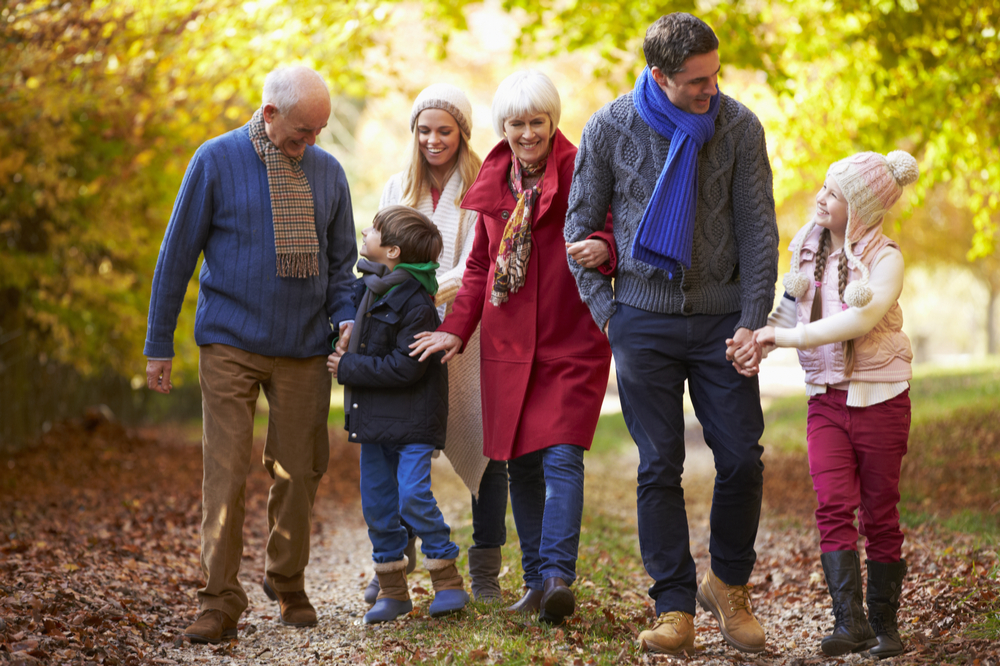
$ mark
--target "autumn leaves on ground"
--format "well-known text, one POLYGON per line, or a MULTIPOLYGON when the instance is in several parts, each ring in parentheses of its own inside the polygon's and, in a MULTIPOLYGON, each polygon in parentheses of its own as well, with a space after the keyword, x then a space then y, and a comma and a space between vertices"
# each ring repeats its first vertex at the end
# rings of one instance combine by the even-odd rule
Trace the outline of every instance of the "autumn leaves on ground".
MULTIPOLYGON (((95 410, 85 418, 53 427, 36 445, 0 459, 0 664, 94 664, 259 663, 292 661, 269 652, 261 626, 277 623, 276 615, 256 614, 253 628, 244 618, 238 642, 213 648, 186 646, 179 636, 196 609, 193 593, 202 578, 198 564, 201 460, 196 432, 125 429, 95 410)), ((548 628, 476 603, 457 618, 430 620, 418 578, 415 613, 391 625, 367 630, 345 611, 359 605, 365 553, 339 567, 350 582, 343 607, 320 609, 321 623, 314 631, 292 631, 303 663, 480 664, 744 664, 870 664, 876 661, 863 655, 827 660, 818 652, 818 640, 831 626, 811 512, 814 503, 804 456, 768 450, 764 518, 757 543, 758 563, 752 583, 756 610, 768 632, 768 651, 757 656, 742 655, 723 645, 713 620, 701 610, 697 616, 698 652, 676 658, 647 655, 636 648, 633 638, 652 618, 634 527, 634 448, 598 446, 588 457, 587 496, 577 589, 578 613, 562 628, 548 628)), ((1000 617, 1000 570, 996 550, 996 528, 965 533, 926 517, 959 514, 962 506, 986 511, 995 500, 998 463, 997 412, 959 414, 948 422, 914 426, 908 474, 934 491, 932 505, 916 499, 903 552, 910 564, 900 621, 908 652, 886 664, 995 664, 1000 662, 997 634, 1000 617), (978 443, 973 455, 960 449, 965 442, 978 443)), ((331 522, 328 517, 357 513, 357 454, 334 426, 331 467, 319 492, 317 515, 325 518, 317 532, 363 535, 359 521, 331 522)), ((711 494, 711 460, 703 445, 689 449, 687 487, 693 553, 701 573, 707 565, 707 515, 711 494)), ((248 588, 261 575, 265 534, 266 474, 255 464, 249 484, 243 579, 248 588)), ((438 492, 460 545, 471 540, 462 491, 447 484, 438 492)), ((502 583, 511 602, 519 592, 516 536, 511 522, 502 583)), ((603 418, 604 429, 620 434, 620 416, 603 418)))

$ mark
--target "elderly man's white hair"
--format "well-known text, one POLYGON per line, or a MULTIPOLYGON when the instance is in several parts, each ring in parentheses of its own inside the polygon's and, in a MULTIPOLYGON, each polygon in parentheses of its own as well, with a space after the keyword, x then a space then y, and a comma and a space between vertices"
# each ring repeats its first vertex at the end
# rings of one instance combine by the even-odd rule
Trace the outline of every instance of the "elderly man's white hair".
POLYGON ((298 104, 301 99, 311 94, 325 94, 329 98, 329 90, 323 78, 313 69, 303 66, 287 66, 277 68, 269 73, 265 79, 262 97, 262 105, 272 104, 282 113, 287 113, 298 104))
POLYGON ((501 82, 495 94, 492 105, 492 118, 495 131, 498 136, 503 137, 504 133, 503 125, 506 120, 523 115, 545 113, 551 118, 553 132, 558 127, 561 111, 561 104, 558 91, 549 77, 540 71, 530 69, 518 71, 510 75, 501 82))

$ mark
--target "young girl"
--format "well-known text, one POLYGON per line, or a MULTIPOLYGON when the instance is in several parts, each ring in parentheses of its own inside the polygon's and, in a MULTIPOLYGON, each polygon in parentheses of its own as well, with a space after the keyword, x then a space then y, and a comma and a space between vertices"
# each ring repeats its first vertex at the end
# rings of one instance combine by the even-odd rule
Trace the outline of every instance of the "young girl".
POLYGON ((912 354, 909 340, 901 330, 903 319, 897 300, 902 290, 904 267, 899 247, 882 232, 883 216, 901 196, 902 187, 917 180, 917 162, 906 152, 894 151, 885 156, 870 152, 860 153, 833 164, 816 199, 816 215, 792 240, 792 270, 783 278, 786 294, 767 325, 754 334, 758 345, 798 348, 809 395, 807 430, 809 465, 818 500, 816 517, 821 539, 822 563, 836 618, 834 632, 822 640, 822 652, 831 656, 868 649, 877 658, 899 655, 903 648, 897 628, 897 612, 906 563, 901 557, 902 535, 897 507, 901 460, 906 452, 910 420, 909 384, 912 354), (856 546, 859 532, 866 537, 868 618, 863 614, 861 571, 856 546), (853 519, 860 506, 858 529, 853 519))

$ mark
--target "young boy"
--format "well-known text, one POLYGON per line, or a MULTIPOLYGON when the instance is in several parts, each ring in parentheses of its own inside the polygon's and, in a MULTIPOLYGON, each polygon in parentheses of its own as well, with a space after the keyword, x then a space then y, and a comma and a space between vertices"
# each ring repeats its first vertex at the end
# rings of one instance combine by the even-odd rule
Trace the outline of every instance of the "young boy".
POLYGON ((364 276, 355 283, 353 298, 359 309, 345 351, 342 340, 326 365, 345 388, 346 427, 350 441, 361 443, 361 502, 373 547, 373 558, 380 588, 376 603, 363 618, 366 625, 389 621, 412 610, 406 579, 407 558, 403 554, 409 538, 400 520, 406 520, 420 539, 435 593, 429 612, 434 617, 461 610, 469 599, 455 564, 460 549, 450 539, 450 532, 432 494, 430 472, 433 451, 444 448, 448 410, 447 370, 438 356, 421 362, 409 356, 415 333, 434 330, 440 323, 432 295, 438 290, 435 272, 443 241, 439 231, 426 216, 407 206, 387 206, 376 215, 372 226, 364 231, 358 267, 364 276))

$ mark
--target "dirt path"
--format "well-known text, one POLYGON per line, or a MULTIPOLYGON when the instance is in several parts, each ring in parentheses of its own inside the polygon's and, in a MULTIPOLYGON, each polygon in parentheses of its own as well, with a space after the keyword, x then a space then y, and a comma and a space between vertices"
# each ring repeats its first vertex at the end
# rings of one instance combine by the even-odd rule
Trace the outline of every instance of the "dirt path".
MULTIPOLYGON (((256 464, 249 480, 245 554, 241 578, 251 603, 240 623, 240 641, 214 647, 188 645, 177 638, 195 614, 198 565, 200 450, 189 435, 127 432, 119 427, 76 425, 53 429, 37 448, 7 460, 0 473, 0 664, 356 664, 366 662, 392 629, 364 627, 361 593, 371 575, 370 548, 357 497, 357 449, 345 444, 334 445, 331 470, 322 482, 316 508, 312 556, 306 587, 321 616, 318 627, 291 630, 279 624, 276 608, 259 589, 266 529, 265 509, 268 480, 256 464)), ((874 664, 862 654, 828 661, 818 654, 818 641, 830 627, 827 596, 819 564, 808 477, 801 460, 766 456, 765 510, 757 540, 758 562, 752 581, 755 610, 768 634, 768 650, 756 656, 739 654, 723 644, 714 620, 700 609, 696 618, 699 652, 682 659, 622 652, 619 661, 652 664, 874 664)), ((1000 591, 989 569, 997 569, 997 552, 967 539, 916 528, 908 530, 904 554, 910 562, 901 620, 909 652, 882 664, 1000 663, 998 648, 965 633, 975 609, 994 603, 1000 591)), ((636 452, 631 448, 617 454, 588 454, 585 505, 634 532, 636 452)), ((689 425, 685 485, 693 554, 700 574, 708 567, 708 516, 715 468, 695 422, 689 425)), ((468 493, 443 457, 434 462, 434 492, 453 530, 469 524, 468 493)), ((634 544, 634 564, 623 585, 625 604, 649 615, 648 582, 634 544)), ((512 573, 501 580, 512 601, 520 584, 512 573)), ((419 567, 410 589, 432 588, 419 567)), ((595 566, 581 556, 581 580, 595 566)), ((629 631, 622 635, 623 649, 634 639, 629 631)), ((416 603, 425 606, 429 598, 417 594, 416 603)))

